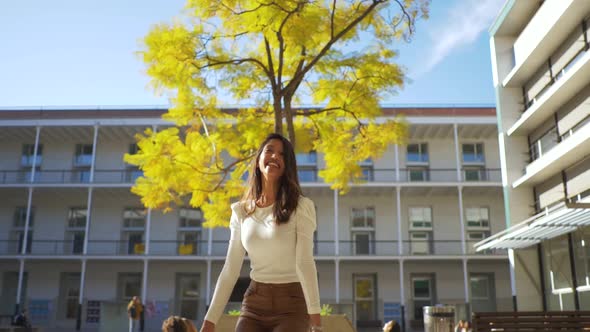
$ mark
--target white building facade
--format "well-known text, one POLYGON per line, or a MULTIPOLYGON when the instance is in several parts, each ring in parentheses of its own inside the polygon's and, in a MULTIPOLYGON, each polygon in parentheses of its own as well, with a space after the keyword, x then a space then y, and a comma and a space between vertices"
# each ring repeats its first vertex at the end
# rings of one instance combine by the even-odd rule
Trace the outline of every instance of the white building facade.
MULTIPOLYGON (((123 162, 123 154, 135 151, 134 135, 150 127, 157 130, 171 126, 160 118, 165 109, 25 109, 0 111, 0 315, 7 319, 18 308, 27 307, 34 324, 58 331, 95 331, 125 323, 125 306, 130 297, 138 294, 146 305, 145 331, 158 331, 164 318, 171 314, 180 314, 201 323, 225 259, 229 229, 203 229, 201 211, 187 208, 168 213, 143 208, 138 197, 129 192, 133 182, 142 172, 123 162)), ((383 108, 384 117, 403 113, 410 125, 410 137, 407 146, 391 146, 382 158, 362 164, 367 182, 353 185, 348 195, 341 195, 322 182, 316 172, 324 167, 322 156, 311 153, 298 156, 300 177, 305 195, 315 201, 318 220, 315 250, 322 304, 330 304, 336 313, 347 313, 361 331, 364 326, 374 329, 385 321, 404 317, 406 330, 422 330, 422 306, 444 303, 457 305, 462 316, 469 311, 512 310, 507 251, 501 250, 475 251, 473 244, 505 228, 505 220, 495 108, 488 107, 432 107, 427 108, 383 108)), ((249 281, 249 265, 247 259, 227 309, 238 309, 242 294, 249 281)))
POLYGON ((511 249, 510 258, 514 278, 513 293, 518 310, 590 310, 590 280, 588 240, 590 217, 588 198, 590 191, 590 54, 590 2, 585 0, 541 0, 519 1, 510 0, 506 2, 490 31, 493 75, 497 98, 498 126, 507 229, 477 245, 479 249, 511 249))

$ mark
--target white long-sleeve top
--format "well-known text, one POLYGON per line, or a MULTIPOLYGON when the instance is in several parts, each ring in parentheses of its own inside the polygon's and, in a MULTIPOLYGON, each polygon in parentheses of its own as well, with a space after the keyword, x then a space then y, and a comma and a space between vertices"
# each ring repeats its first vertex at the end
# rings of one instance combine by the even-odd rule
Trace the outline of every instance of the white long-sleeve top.
POLYGON ((222 314, 241 271, 244 257, 247 251, 251 264, 250 278, 258 282, 267 283, 283 283, 300 282, 302 287, 307 306, 308 314, 317 314, 321 311, 316 267, 313 255, 313 234, 316 228, 316 216, 314 204, 309 198, 301 196, 299 200, 297 209, 293 213, 287 223, 276 226, 272 212, 272 206, 261 208, 257 207, 254 213, 248 216, 240 203, 231 204, 232 214, 229 227, 231 232, 226 260, 217 282, 211 304, 204 319, 216 324, 222 314))

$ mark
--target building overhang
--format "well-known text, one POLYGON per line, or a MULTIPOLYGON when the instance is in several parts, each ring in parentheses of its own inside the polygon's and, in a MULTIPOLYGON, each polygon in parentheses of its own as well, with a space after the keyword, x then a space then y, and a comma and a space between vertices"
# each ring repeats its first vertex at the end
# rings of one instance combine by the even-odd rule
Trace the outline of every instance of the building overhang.
POLYGON ((582 203, 572 203, 562 202, 524 221, 475 244, 476 251, 481 251, 489 249, 522 249, 552 238, 575 231, 577 228, 590 225, 590 203, 586 202, 582 203))

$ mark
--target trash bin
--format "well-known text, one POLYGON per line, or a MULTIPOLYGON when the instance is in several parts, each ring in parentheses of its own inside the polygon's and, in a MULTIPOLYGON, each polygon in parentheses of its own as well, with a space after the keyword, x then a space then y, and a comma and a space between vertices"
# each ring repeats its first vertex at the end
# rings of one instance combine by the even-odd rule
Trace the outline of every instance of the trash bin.
POLYGON ((453 332, 454 327, 454 323, 455 309, 453 306, 427 306, 423 308, 423 315, 425 332, 453 332))

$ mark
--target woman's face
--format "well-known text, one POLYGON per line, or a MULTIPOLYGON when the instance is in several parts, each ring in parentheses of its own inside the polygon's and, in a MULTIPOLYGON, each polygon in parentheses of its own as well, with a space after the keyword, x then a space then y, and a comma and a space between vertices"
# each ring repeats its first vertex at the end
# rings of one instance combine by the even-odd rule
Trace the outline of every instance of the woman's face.
POLYGON ((271 139, 265 144, 259 157, 258 167, 263 177, 267 180, 274 181, 278 181, 280 177, 284 174, 284 166, 283 144, 281 140, 277 139, 271 139))

